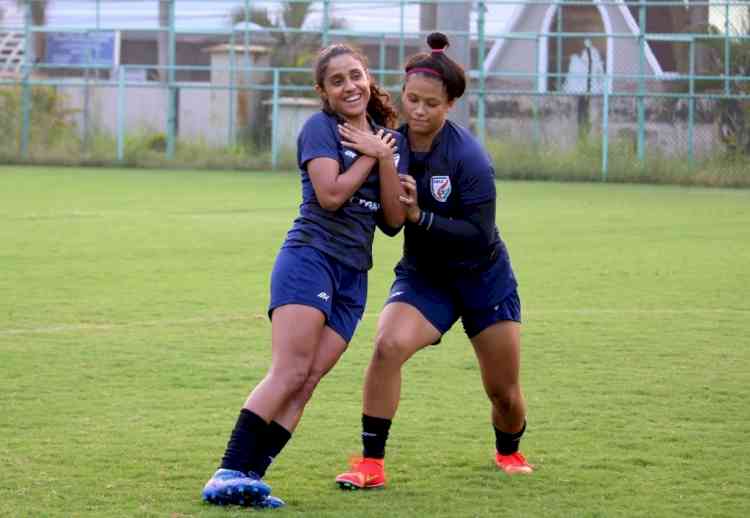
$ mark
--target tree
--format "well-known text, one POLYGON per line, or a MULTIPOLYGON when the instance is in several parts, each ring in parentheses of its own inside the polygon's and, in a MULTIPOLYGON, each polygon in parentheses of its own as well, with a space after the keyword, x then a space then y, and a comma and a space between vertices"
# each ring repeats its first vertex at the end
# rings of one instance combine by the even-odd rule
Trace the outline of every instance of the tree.
MULTIPOLYGON (((264 38, 271 37, 274 41, 270 49, 269 62, 270 67, 284 67, 307 68, 322 45, 322 36, 320 32, 297 30, 304 28, 312 11, 312 2, 282 2, 280 10, 272 15, 267 8, 251 8, 248 12, 241 6, 233 9, 230 16, 233 27, 244 22, 251 23, 270 30, 264 33, 264 38)), ((271 92, 263 92, 257 96, 252 96, 246 91, 241 91, 238 98, 240 113, 241 140, 260 147, 267 146, 271 135, 268 125, 270 106, 263 103, 263 97, 270 97, 271 92)), ((311 85, 309 72, 292 73, 286 72, 280 75, 280 82, 284 85, 311 85)), ((344 27, 343 21, 334 18, 330 20, 329 27, 334 29, 344 27)), ((243 42, 241 34, 237 41, 243 42)))
MULTIPOLYGON (((283 2, 281 9, 273 20, 267 8, 251 8, 249 13, 241 6, 234 9, 231 14, 232 26, 244 22, 249 22, 268 29, 273 29, 270 33, 275 42, 271 50, 270 67, 305 67, 313 60, 316 51, 322 46, 322 34, 318 31, 300 32, 296 29, 302 29, 311 13, 313 2, 283 2)), ((300 78, 293 74, 282 74, 281 82, 285 84, 299 83, 300 78)), ((345 27, 345 23, 342 19, 330 18, 329 29, 339 29, 345 27)), ((304 79, 304 83, 309 83, 309 79, 304 79)))
MULTIPOLYGON (((716 79, 700 81, 696 87, 700 91, 723 93, 728 86, 731 94, 750 95, 750 82, 732 78, 750 76, 750 40, 738 36, 745 36, 750 35, 750 12, 748 12, 747 19, 742 21, 743 27, 734 27, 734 34, 724 34, 722 29, 715 27, 710 27, 710 33, 717 35, 722 34, 726 38, 730 38, 729 78, 716 79)), ((750 101, 743 99, 731 98, 718 101, 718 128, 719 136, 728 151, 733 154, 742 154, 750 156, 750 101)), ((725 72, 725 38, 719 38, 708 41, 709 54, 711 63, 711 76, 721 77, 725 72)))

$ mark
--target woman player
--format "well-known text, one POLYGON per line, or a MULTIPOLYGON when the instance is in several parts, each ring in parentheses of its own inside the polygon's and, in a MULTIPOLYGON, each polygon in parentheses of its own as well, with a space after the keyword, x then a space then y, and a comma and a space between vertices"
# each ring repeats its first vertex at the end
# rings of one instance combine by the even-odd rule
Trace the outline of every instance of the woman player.
POLYGON ((402 200, 407 209, 403 257, 395 268, 396 277, 387 302, 380 315, 374 353, 367 370, 364 389, 362 425, 363 457, 353 463, 351 470, 338 476, 335 481, 344 489, 383 487, 386 481, 384 467, 385 443, 400 400, 401 366, 420 349, 438 342, 459 317, 477 357, 485 390, 492 404, 492 423, 496 439, 495 463, 507 474, 532 473, 532 468, 519 451, 519 444, 526 425, 526 408, 519 381, 520 353, 520 302, 508 253, 495 224, 496 193, 493 168, 487 154, 469 132, 446 118, 455 101, 464 93, 466 82, 463 69, 443 52, 449 42, 444 34, 432 33, 427 40, 432 52, 416 54, 406 63, 402 100, 406 123, 400 130, 408 139, 410 150, 409 164, 410 176, 402 176, 402 184, 406 193, 402 200))
POLYGON ((335 364, 346 348, 364 311, 367 287, 367 271, 372 267, 372 244, 376 225, 393 235, 404 222, 405 210, 398 197, 402 194, 397 168, 405 172, 407 151, 404 137, 383 127, 395 122, 396 114, 387 95, 372 82, 365 57, 346 45, 331 45, 320 52, 315 67, 316 88, 324 108, 307 120, 298 138, 298 160, 302 183, 302 201, 299 212, 278 255, 272 272, 269 316, 272 321, 272 362, 267 374, 248 396, 228 442, 220 467, 205 485, 201 496, 209 503, 274 508, 284 505, 283 500, 270 495, 270 488, 262 479, 271 462, 288 442, 316 385, 335 364))

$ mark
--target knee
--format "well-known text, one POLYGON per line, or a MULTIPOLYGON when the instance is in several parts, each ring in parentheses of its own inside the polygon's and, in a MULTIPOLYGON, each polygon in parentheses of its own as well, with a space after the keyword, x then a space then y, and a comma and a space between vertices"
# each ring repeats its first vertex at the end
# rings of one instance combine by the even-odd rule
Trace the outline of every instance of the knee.
POLYGON ((296 366, 276 371, 271 374, 275 386, 280 387, 286 394, 293 394, 299 392, 306 384, 310 373, 310 369, 308 365, 296 365, 296 366))
POLYGON ((394 333, 386 331, 380 331, 376 337, 374 354, 373 358, 374 362, 389 364, 397 364, 399 365, 405 361, 407 357, 407 342, 401 337, 394 333))
POLYGON ((514 384, 512 385, 498 386, 489 391, 488 395, 493 405, 501 415, 506 415, 512 412, 514 408, 522 404, 522 397, 519 384, 514 384))
POLYGON ((313 393, 323 376, 323 372, 312 370, 308 375, 299 390, 295 398, 304 404, 310 399, 313 393))

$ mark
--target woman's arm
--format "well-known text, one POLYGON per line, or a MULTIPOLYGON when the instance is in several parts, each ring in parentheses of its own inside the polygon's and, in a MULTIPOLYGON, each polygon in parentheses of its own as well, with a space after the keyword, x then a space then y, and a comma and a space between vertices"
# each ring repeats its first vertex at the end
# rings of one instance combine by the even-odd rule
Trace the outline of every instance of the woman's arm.
POLYGON ((420 219, 415 222, 418 227, 445 240, 458 244, 474 244, 478 243, 489 244, 493 238, 495 230, 495 199, 466 207, 461 219, 448 218, 426 211, 421 211, 420 219))
POLYGON ((347 124, 339 126, 339 131, 342 137, 342 141, 345 145, 366 155, 377 159, 379 171, 380 197, 384 223, 391 228, 399 228, 405 223, 405 209, 398 199, 403 193, 394 161, 394 151, 397 145, 397 139, 389 132, 381 129, 375 134, 354 128, 347 124))
POLYGON ((401 180, 402 186, 406 194, 400 199, 406 208, 407 220, 424 231, 455 244, 476 244, 477 242, 490 243, 494 236, 495 228, 495 213, 496 203, 495 198, 465 207, 460 218, 447 218, 421 209, 418 204, 416 183, 413 177, 406 175, 402 175, 401 180))
POLYGON ((376 162, 375 158, 368 156, 361 156, 343 173, 339 175, 339 161, 325 157, 312 159, 307 166, 307 171, 310 177, 318 202, 323 209, 330 211, 335 211, 348 201, 366 180, 376 162))

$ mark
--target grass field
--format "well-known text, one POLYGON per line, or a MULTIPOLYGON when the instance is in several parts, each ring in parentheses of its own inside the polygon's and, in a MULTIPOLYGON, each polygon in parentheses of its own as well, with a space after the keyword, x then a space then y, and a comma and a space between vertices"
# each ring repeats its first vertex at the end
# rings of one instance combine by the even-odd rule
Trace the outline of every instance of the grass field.
MULTIPOLYGON (((492 462, 493 439, 476 362, 459 325, 438 346, 417 355, 406 367, 402 402, 387 448, 390 486, 382 492, 341 493, 332 482, 358 448, 362 374, 371 351, 377 312, 384 300, 402 239, 377 236, 367 314, 345 357, 320 386, 292 442, 269 472, 268 480, 289 505, 281 516, 482 516, 577 517, 749 516, 750 504, 750 191, 646 186, 499 182, 498 224, 511 252, 524 300, 523 381, 529 408, 529 429, 522 448, 539 470, 531 477, 510 479, 496 471, 492 462)), ((298 206, 299 184, 295 174, 20 168, 0 169, 0 516, 107 516, 214 517, 245 516, 255 510, 210 508, 199 501, 200 488, 216 466, 237 413, 249 389, 262 377, 269 361, 270 326, 265 315, 270 267, 298 206)))

